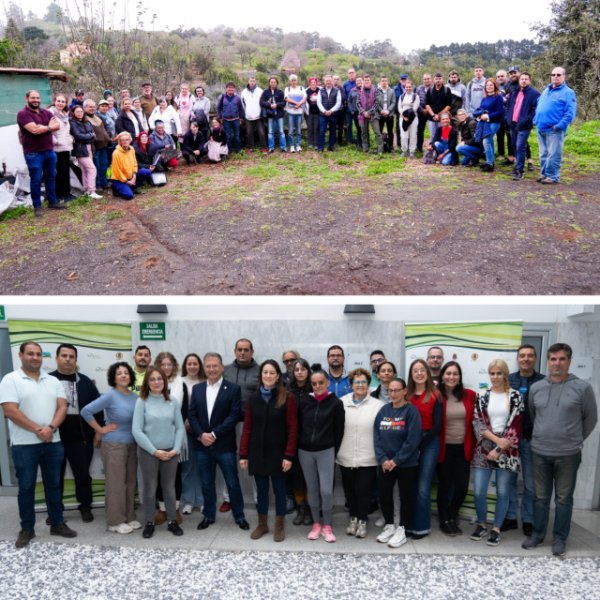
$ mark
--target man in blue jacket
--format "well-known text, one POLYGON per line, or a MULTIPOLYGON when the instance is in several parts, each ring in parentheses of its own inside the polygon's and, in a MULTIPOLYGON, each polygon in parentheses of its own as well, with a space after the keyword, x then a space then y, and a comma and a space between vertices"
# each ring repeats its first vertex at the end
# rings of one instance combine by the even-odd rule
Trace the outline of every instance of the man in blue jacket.
POLYGON ((526 72, 522 72, 519 79, 520 90, 515 94, 510 95, 507 117, 507 121, 510 128, 510 135, 515 151, 516 160, 514 169, 512 173, 512 179, 517 181, 522 179, 526 160, 527 142, 533 126, 533 119, 540 95, 538 91, 531 86, 531 78, 530 74, 526 72))
POLYGON ((241 390, 239 386, 223 379, 224 366, 220 354, 213 352, 204 355, 204 367, 208 380, 193 387, 189 406, 188 419, 196 440, 195 449, 204 500, 203 519, 197 527, 201 530, 205 529, 216 521, 216 489, 215 485, 216 465, 220 467, 228 490, 233 516, 240 529, 249 530, 249 525, 245 519, 243 497, 237 470, 237 460, 236 427, 241 407, 241 390))
POLYGON ((241 141, 240 134, 241 124, 245 117, 244 107, 240 96, 236 94, 236 85, 232 82, 226 83, 226 92, 220 95, 217 102, 217 117, 222 120, 228 147, 230 152, 241 153, 241 141))
POLYGON ((577 107, 575 92, 565 83, 565 69, 561 67, 554 67, 551 72, 551 82, 544 90, 539 99, 533 122, 538 130, 538 135, 541 169, 541 175, 537 182, 544 184, 555 184, 560 182, 560 170, 564 141, 568 127, 575 119, 577 107))

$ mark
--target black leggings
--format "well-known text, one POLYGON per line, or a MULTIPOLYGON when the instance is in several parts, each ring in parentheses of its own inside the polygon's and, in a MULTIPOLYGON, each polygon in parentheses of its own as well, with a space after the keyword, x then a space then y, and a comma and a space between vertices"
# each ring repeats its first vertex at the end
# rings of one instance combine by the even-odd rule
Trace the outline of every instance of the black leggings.
POLYGON ((394 485, 398 482, 400 501, 400 525, 407 526, 411 521, 413 517, 415 509, 418 485, 418 476, 419 466, 402 468, 397 467, 390 471, 384 472, 380 466, 378 469, 379 483, 380 505, 386 524, 394 524, 394 508, 393 495, 394 485))
POLYGON ((464 450, 464 444, 447 444, 446 448, 444 462, 438 464, 437 470, 438 478, 438 486, 437 501, 440 523, 451 519, 456 519, 460 508, 467 494, 470 474, 470 463, 465 459, 464 450))
POLYGON ((376 471, 377 467, 368 467, 350 468, 341 466, 342 481, 345 495, 349 510, 349 516, 354 517, 362 521, 366 521, 368 516, 371 499, 371 493, 376 477, 376 471))

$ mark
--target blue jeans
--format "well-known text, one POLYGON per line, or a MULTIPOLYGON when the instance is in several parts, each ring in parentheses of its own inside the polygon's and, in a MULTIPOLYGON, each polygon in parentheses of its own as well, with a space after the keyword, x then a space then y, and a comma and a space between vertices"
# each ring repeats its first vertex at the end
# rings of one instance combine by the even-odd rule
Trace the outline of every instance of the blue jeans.
POLYGON ((319 140, 318 149, 323 152, 325 145, 325 139, 326 131, 329 130, 329 149, 333 150, 336 139, 336 129, 337 117, 335 112, 328 116, 321 114, 319 117, 319 140))
POLYGON ((108 148, 103 148, 101 149, 96 149, 94 156, 94 163, 96 167, 97 171, 96 182, 96 188, 104 188, 108 186, 107 172, 108 166, 108 148))
POLYGON ((513 122, 510 129, 511 137, 516 160, 515 165, 515 170, 519 172, 523 173, 525 165, 526 159, 528 139, 531 132, 531 130, 526 130, 518 131, 515 123, 513 122))
POLYGON ((60 485, 61 468, 64 457, 64 450, 61 442, 12 446, 12 457, 18 484, 18 503, 21 527, 23 529, 34 529, 35 523, 35 494, 38 465, 41 470, 44 489, 49 518, 52 525, 60 525, 63 521, 62 497, 60 485))
POLYGON ((573 455, 556 457, 540 455, 532 451, 532 464, 534 472, 535 493, 534 506, 534 527, 533 536, 541 541, 545 538, 549 517, 549 507, 553 489, 555 493, 555 516, 553 530, 553 540, 559 540, 566 541, 570 531, 573 503, 573 496, 576 484, 578 470, 581 460, 581 452, 573 455))
POLYGON ((490 123, 489 126, 490 130, 490 134, 483 138, 483 146, 485 155, 486 163, 493 166, 495 163, 494 136, 495 136, 500 126, 500 123, 490 123))
POLYGON ((134 196, 134 190, 140 186, 151 178, 151 173, 148 169, 140 168, 137 173, 136 178, 136 183, 132 186, 124 182, 113 180, 112 185, 113 192, 117 195, 127 200, 132 200, 134 196))
POLYGON ((286 479, 284 474, 280 476, 264 476, 254 475, 255 479, 257 491, 257 513, 260 515, 267 515, 269 507, 269 480, 271 480, 275 499, 276 516, 285 516, 286 512, 286 502, 287 498, 286 485, 286 479))
POLYGON ((292 147, 301 145, 301 131, 303 115, 288 114, 288 127, 289 145, 292 147), (294 132, 295 134, 296 141, 294 144, 294 132))
POLYGON ((268 146, 270 150, 274 150, 274 141, 275 135, 274 131, 276 126, 278 131, 280 150, 286 150, 286 144, 284 128, 284 121, 283 117, 279 118, 268 118, 268 146))
MULTIPOLYGON (((435 142, 434 146, 436 151, 438 155, 444 153, 448 148, 448 142, 443 140, 435 142)), ((452 155, 449 151, 449 153, 445 155, 441 162, 444 166, 450 165, 452 161, 452 155)))
POLYGON ((30 177, 30 190, 33 206, 35 208, 41 208, 41 186, 42 178, 44 179, 45 191, 49 204, 53 204, 57 203, 57 198, 55 188, 55 182, 57 158, 54 149, 42 152, 29 152, 24 154, 30 177))
POLYGON ((408 527, 408 531, 418 534, 428 534, 431 530, 431 481, 436 468, 439 453, 440 443, 439 437, 435 437, 421 452, 419 462, 418 485, 414 516, 412 520, 412 526, 408 527))
POLYGON ((204 501, 203 515, 210 520, 215 522, 216 514, 216 488, 215 484, 216 472, 216 466, 219 465, 226 483, 234 519, 237 522, 245 518, 242 492, 238 477, 236 453, 232 452, 216 451, 210 447, 200 450, 196 450, 196 460, 200 476, 204 501))
MULTIPOLYGON (((521 464, 521 470, 523 478, 523 493, 521 501, 521 509, 520 513, 522 522, 533 524, 534 481, 532 465, 532 457, 531 444, 530 440, 522 439, 519 444, 519 452, 521 464)), ((510 488, 510 498, 506 518, 517 519, 518 498, 517 497, 517 485, 518 473, 513 473, 513 477, 510 488)))
POLYGON ((195 446, 195 439, 193 435, 186 432, 188 444, 188 459, 181 463, 181 477, 182 481, 181 504, 190 504, 191 506, 200 508, 203 504, 202 487, 197 465, 195 446))
POLYGON ((474 161, 479 159, 482 155, 482 149, 479 147, 467 144, 459 144, 457 147, 457 152, 463 156, 461 163, 463 165, 467 165, 470 161, 474 161))
POLYGON ((510 487, 513 473, 506 469, 495 469, 473 468, 474 498, 478 523, 486 524, 487 520, 487 496, 489 483, 493 473, 496 473, 496 500, 494 520, 494 527, 500 529, 506 516, 509 503, 510 487))
POLYGON ((239 153, 241 150, 240 127, 240 119, 234 120, 224 120, 223 124, 228 146, 230 152, 235 152, 239 153))
POLYGON ((564 140, 566 135, 566 131, 554 130, 542 132, 538 131, 538 137, 540 158, 541 170, 541 176, 545 177, 557 182, 560 181, 560 170, 564 140))

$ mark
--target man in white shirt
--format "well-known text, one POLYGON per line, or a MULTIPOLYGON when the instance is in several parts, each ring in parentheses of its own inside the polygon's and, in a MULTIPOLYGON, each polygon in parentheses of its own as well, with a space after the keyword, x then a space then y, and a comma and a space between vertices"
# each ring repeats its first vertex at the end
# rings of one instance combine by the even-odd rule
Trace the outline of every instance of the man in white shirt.
POLYGON ((38 468, 40 466, 50 524, 50 534, 65 537, 74 537, 78 534, 66 525, 63 517, 60 476, 64 453, 58 430, 59 425, 64 421, 67 410, 64 388, 59 381, 41 370, 43 351, 39 344, 29 341, 22 344, 19 351, 20 368, 6 375, 0 384, 0 399, 8 424, 13 462, 18 483, 18 502, 21 527, 16 543, 17 548, 26 547, 35 536, 35 494, 38 468))
POLYGON ((320 113, 320 120, 319 143, 318 148, 319 152, 323 152, 325 147, 325 134, 329 128, 329 138, 328 151, 333 151, 336 139, 337 112, 342 108, 342 96, 340 90, 333 85, 333 79, 331 75, 324 76, 324 85, 319 92, 317 103, 320 113))
POLYGON ((245 113, 246 148, 246 152, 249 153, 253 151, 255 144, 255 135, 258 134, 261 152, 267 153, 267 144, 262 116, 262 109, 260 105, 260 99, 263 92, 262 88, 256 84, 256 77, 250 77, 247 85, 241 93, 241 98, 245 113))

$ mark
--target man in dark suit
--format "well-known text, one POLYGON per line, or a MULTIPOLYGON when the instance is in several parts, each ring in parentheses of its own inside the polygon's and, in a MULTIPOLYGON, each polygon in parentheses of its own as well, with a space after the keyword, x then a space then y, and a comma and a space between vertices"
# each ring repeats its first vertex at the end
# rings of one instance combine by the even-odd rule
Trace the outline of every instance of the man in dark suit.
POLYGON ((203 519, 197 529, 205 529, 215 522, 216 514, 216 489, 215 485, 216 465, 220 467, 228 489, 233 516, 239 527, 244 530, 249 529, 249 525, 245 518, 243 506, 243 497, 238 477, 236 454, 237 449, 235 428, 241 409, 241 390, 239 386, 223 379, 224 368, 221 356, 217 353, 211 352, 204 355, 204 366, 208 380, 193 387, 189 408, 188 418, 196 441, 196 456, 199 469, 204 499, 203 519))

